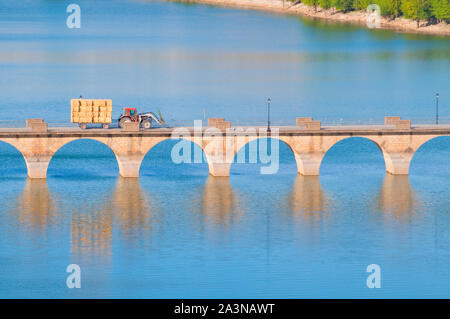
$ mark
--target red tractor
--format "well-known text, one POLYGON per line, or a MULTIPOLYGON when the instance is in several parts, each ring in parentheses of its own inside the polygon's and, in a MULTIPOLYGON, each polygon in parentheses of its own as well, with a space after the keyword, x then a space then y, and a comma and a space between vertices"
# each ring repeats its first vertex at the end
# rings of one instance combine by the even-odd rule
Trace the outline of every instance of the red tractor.
POLYGON ((153 120, 160 125, 165 125, 165 122, 160 112, 158 116, 152 112, 140 113, 138 115, 136 108, 123 108, 123 114, 119 117, 118 121, 119 127, 123 127, 125 122, 139 122, 141 127, 145 129, 148 129, 152 127, 152 122, 153 120))

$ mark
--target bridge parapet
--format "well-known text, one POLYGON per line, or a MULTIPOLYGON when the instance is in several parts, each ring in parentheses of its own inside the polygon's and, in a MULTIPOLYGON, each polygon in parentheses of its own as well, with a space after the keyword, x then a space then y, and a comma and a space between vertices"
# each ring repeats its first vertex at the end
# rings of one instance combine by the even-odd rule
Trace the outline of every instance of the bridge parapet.
POLYGON ((32 132, 43 133, 48 131, 48 125, 41 119, 26 119, 26 128, 30 129, 32 132))
POLYGON ((313 121, 312 117, 297 117, 296 120, 296 126, 300 127, 301 129, 312 130, 320 130, 321 128, 321 122, 319 121, 313 121))
POLYGON ((392 126, 396 129, 411 129, 411 121, 409 120, 404 120, 399 116, 386 116, 385 119, 384 124, 385 122, 385 126, 392 126))
POLYGON ((217 128, 222 131, 226 131, 227 129, 231 128, 231 122, 229 121, 225 121, 224 118, 208 118, 208 126, 217 128))

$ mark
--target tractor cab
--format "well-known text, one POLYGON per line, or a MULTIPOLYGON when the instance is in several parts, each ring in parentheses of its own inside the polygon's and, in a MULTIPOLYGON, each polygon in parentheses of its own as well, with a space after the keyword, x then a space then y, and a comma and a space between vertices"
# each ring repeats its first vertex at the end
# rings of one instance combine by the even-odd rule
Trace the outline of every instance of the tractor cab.
POLYGON ((123 111, 123 116, 126 117, 130 117, 133 122, 137 122, 138 120, 138 116, 136 108, 124 108, 123 111))
POLYGON ((119 127, 123 128, 126 122, 138 122, 139 126, 145 129, 150 129, 152 126, 152 121, 154 121, 160 125, 166 125, 159 111, 159 116, 152 112, 140 113, 138 115, 136 108, 129 107, 125 107, 121 116, 119 117, 118 122, 119 127))

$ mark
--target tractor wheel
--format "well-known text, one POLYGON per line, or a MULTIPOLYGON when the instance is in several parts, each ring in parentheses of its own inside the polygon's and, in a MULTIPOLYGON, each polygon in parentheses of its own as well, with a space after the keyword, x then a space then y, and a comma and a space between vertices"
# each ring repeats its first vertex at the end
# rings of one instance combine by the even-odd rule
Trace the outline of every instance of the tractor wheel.
POLYGON ((128 117, 123 117, 123 118, 119 120, 119 127, 122 128, 124 127, 124 123, 132 122, 130 121, 132 120, 128 117))
POLYGON ((141 125, 143 125, 141 126, 145 129, 150 129, 152 125, 151 120, 149 119, 145 119, 147 120, 143 120, 141 125))

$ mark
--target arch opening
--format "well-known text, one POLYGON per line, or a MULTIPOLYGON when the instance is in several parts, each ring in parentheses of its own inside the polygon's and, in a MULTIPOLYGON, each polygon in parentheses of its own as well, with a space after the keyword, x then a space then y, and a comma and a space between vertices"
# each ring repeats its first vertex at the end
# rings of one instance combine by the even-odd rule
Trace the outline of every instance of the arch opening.
POLYGON ((164 178, 172 177, 177 178, 176 176, 208 176, 208 164, 205 153, 199 145, 187 139, 180 138, 178 139, 168 139, 160 142, 153 146, 145 155, 140 166, 140 176, 164 176, 164 178))
POLYGON ((372 175, 383 176, 386 168, 385 160, 380 146, 371 139, 363 137, 348 137, 336 143, 327 151, 322 160, 320 166, 320 175, 347 176, 368 176, 372 175))
POLYGON ((268 138, 259 138, 248 142, 237 151, 233 159, 233 162, 231 166, 230 175, 297 175, 297 165, 292 148, 285 142, 277 138, 268 138))
POLYGON ((47 177, 71 177, 75 176, 83 178, 101 177, 117 177, 119 174, 119 170, 116 156, 109 146, 99 141, 92 139, 84 138, 71 141, 59 148, 50 161, 47 172, 47 177))
POLYGON ((415 152, 411 160, 410 167, 410 175, 415 176, 427 175, 442 178, 446 178, 450 177, 450 166, 448 165, 450 157, 450 136, 439 136, 432 138, 420 146, 415 152))
POLYGON ((2 164, 0 168, 0 178, 27 178, 27 167, 26 162, 22 154, 16 147, 9 143, 5 141, 0 141, 0 160, 2 164))

